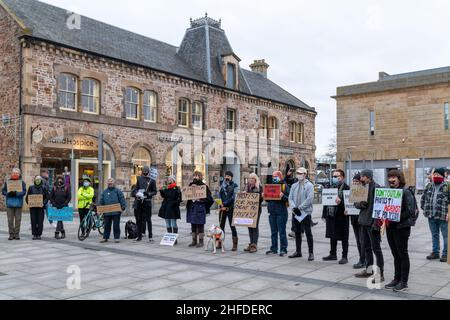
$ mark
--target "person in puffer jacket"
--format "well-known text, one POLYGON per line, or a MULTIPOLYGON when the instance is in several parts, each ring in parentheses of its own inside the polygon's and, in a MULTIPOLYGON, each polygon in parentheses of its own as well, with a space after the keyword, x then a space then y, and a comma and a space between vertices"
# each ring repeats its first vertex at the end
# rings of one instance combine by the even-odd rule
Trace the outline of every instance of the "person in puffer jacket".
MULTIPOLYGON (((68 206, 71 200, 71 196, 70 189, 66 187, 63 176, 58 176, 56 180, 56 184, 52 190, 50 197, 50 201, 53 207, 57 209, 62 209, 68 206)), ((65 234, 64 225, 62 221, 57 221, 57 227, 55 233, 55 239, 59 240, 65 238, 65 234)))
MULTIPOLYGON (((8 222, 9 238, 8 240, 20 240, 20 230, 21 224, 23 203, 23 199, 26 194, 26 185, 22 180, 22 191, 18 192, 14 191, 8 192, 8 180, 4 185, 2 192, 6 199, 6 206, 8 222)), ((17 181, 21 180, 21 173, 20 169, 16 168, 12 170, 12 173, 9 181, 17 181)))
POLYGON ((40 176, 36 176, 34 179, 34 184, 29 187, 26 197, 26 202, 29 206, 29 196, 34 195, 42 195, 42 201, 43 199, 42 207, 36 207, 30 208, 30 214, 33 240, 40 240, 43 232, 43 224, 45 216, 45 209, 48 203, 49 197, 48 191, 44 184, 43 178, 40 176))

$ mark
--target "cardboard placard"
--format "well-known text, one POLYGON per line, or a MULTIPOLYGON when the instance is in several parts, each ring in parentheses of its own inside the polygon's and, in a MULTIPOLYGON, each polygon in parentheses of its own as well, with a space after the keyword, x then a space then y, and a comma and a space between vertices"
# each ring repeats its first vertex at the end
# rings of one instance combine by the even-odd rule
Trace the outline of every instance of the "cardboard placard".
POLYGON ((19 192, 17 193, 23 192, 22 184, 22 180, 11 180, 7 181, 7 192, 19 192))
POLYGON ((44 207, 43 202, 43 195, 41 194, 37 194, 39 195, 28 195, 28 204, 29 208, 42 208, 44 207))
POLYGON ((395 222, 400 222, 402 204, 403 190, 401 189, 377 188, 375 191, 374 205, 372 218, 376 219, 380 219, 387 220, 395 222))
POLYGON ((350 196, 349 201, 350 203, 361 202, 367 202, 368 198, 368 187, 367 187, 360 185, 351 185, 350 190, 350 196))
POLYGON ((344 190, 344 202, 346 211, 348 215, 358 215, 360 214, 360 210, 359 210, 354 206, 354 202, 352 202, 349 200, 351 196, 351 191, 349 190, 344 190))
POLYGON ((207 198, 207 189, 206 185, 201 185, 203 186, 197 186, 183 187, 182 190, 182 199, 183 201, 196 200, 203 199, 207 198))
POLYGON ((259 203, 260 197, 259 193, 239 193, 236 197, 233 216, 233 226, 242 226, 252 228, 256 228, 257 224, 259 209, 259 203))
POLYGON ((174 246, 176 241, 178 237, 178 234, 166 233, 163 238, 161 242, 160 241, 160 245, 166 246, 170 246, 172 247, 174 246))
POLYGON ((281 184, 268 184, 264 186, 264 200, 281 200, 280 193, 281 195, 281 184))
POLYGON ((325 206, 337 206, 336 201, 336 200, 338 196, 338 190, 337 188, 335 189, 323 189, 322 192, 322 205, 325 206))
POLYGON ((122 212, 122 209, 120 204, 118 203, 115 204, 102 206, 97 206, 97 214, 101 215, 109 213, 122 212))
POLYGON ((65 207, 61 209, 58 209, 54 207, 49 207, 48 210, 48 220, 53 221, 73 222, 73 218, 74 212, 73 207, 65 207))

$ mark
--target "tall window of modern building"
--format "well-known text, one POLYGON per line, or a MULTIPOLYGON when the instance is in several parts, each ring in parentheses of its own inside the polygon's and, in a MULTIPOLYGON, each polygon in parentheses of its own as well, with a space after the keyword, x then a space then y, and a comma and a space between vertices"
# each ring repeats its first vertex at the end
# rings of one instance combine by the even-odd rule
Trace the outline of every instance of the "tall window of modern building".
POLYGON ((82 111, 85 113, 90 113, 97 114, 99 113, 100 95, 100 85, 98 81, 93 79, 83 79, 82 84, 81 102, 82 106, 82 111))
POLYGON ((444 108, 444 124, 445 130, 449 130, 449 103, 445 103, 444 108))
POLYGON ((375 135, 375 113, 374 111, 370 111, 370 135, 373 136, 375 135))
POLYGON ((227 88, 234 89, 235 89, 236 85, 235 75, 236 73, 236 68, 234 64, 228 63, 227 66, 227 85, 226 83, 227 88))
POLYGON ((139 97, 140 93, 138 89, 129 87, 126 90, 125 107, 126 113, 126 117, 127 119, 138 120, 139 116, 139 97))
POLYGON ((59 108, 72 111, 77 111, 77 79, 74 75, 62 73, 58 79, 59 90, 58 95, 58 100, 59 108))
POLYGON ((155 123, 157 122, 157 94, 153 91, 145 91, 144 94, 143 108, 144 114, 144 121, 155 123))

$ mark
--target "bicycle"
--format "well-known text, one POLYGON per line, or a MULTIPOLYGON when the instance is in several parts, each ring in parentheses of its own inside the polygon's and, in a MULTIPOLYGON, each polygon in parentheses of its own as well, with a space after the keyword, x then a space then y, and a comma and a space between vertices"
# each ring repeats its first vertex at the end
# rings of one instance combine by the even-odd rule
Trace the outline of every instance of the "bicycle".
POLYGON ((104 230, 104 219, 103 215, 97 215, 96 204, 92 203, 89 209, 88 213, 80 224, 78 231, 78 237, 79 241, 83 241, 89 237, 91 231, 97 230, 101 236, 103 236, 104 230))

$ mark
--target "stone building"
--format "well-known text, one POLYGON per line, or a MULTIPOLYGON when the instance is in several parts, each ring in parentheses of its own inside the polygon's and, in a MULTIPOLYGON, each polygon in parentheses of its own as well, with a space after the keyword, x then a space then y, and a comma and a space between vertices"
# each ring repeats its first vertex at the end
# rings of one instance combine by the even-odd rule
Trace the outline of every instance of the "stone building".
POLYGON ((338 167, 345 167, 349 171, 351 163, 352 171, 358 171, 364 168, 374 168, 376 181, 383 185, 387 184, 387 170, 400 167, 405 173, 408 185, 415 186, 418 190, 422 190, 424 185, 424 174, 436 167, 450 167, 450 148, 448 147, 450 139, 449 120, 450 85, 450 67, 394 75, 389 75, 384 72, 380 72, 378 81, 367 83, 341 87, 337 88, 337 94, 334 98, 337 102, 337 125, 338 167))
POLYGON ((185 185, 190 182, 194 169, 202 171, 213 192, 218 190, 224 170, 234 171, 237 183, 243 186, 249 173, 254 172, 264 175, 277 168, 283 170, 303 165, 314 171, 315 135, 315 110, 270 80, 267 72, 269 65, 263 60, 256 60, 248 71, 240 66, 240 59, 233 50, 220 22, 207 17, 191 21, 182 42, 178 47, 146 37, 34 0, 0 0, 0 112, 2 116, 0 160, 0 183, 4 180, 12 167, 21 166, 27 183, 44 168, 49 170, 51 180, 66 169, 71 174, 73 190, 86 175, 98 182, 98 136, 103 134, 103 175, 116 177, 118 185, 128 196, 132 185, 144 164, 157 169, 159 187, 166 175, 175 174, 180 185, 185 185), (279 154, 276 158, 265 157, 263 162, 258 151, 255 156, 242 160, 239 153, 232 149, 209 152, 206 145, 213 140, 195 140, 211 130, 244 143, 248 149, 252 139, 241 135, 238 130, 258 130, 258 139, 268 140, 269 154, 279 154), (222 163, 210 162, 210 155, 216 152, 227 162, 222 163), (193 148, 186 149, 185 142, 191 138, 193 148))

